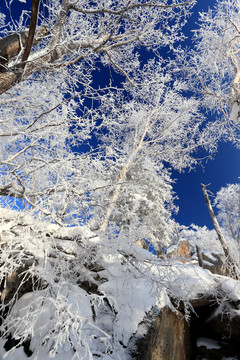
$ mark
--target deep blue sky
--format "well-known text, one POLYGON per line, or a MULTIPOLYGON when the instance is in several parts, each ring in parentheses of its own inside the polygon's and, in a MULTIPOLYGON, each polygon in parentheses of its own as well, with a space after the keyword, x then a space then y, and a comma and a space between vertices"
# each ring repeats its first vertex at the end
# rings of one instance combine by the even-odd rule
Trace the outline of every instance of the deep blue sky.
MULTIPOLYGON (((229 143, 219 144, 219 149, 217 154, 213 160, 209 160, 203 164, 204 168, 200 165, 196 167, 195 171, 187 172, 180 174, 174 171, 173 176, 176 180, 174 187, 174 191, 178 194, 179 199, 176 204, 179 206, 179 213, 175 218, 180 224, 187 225, 194 223, 197 225, 202 226, 206 225, 209 229, 213 227, 204 199, 201 188, 201 183, 208 184, 210 183, 209 189, 215 194, 222 187, 230 183, 235 183, 239 182, 240 172, 240 151, 235 148, 229 143)), ((217 0, 199 0, 197 5, 194 8, 194 13, 188 23, 186 29, 189 34, 191 30, 197 27, 198 12, 207 11, 209 7, 213 7, 217 0)), ((191 43, 189 40, 189 47, 191 43)))
POLYGON ((179 213, 175 218, 180 224, 187 225, 194 223, 197 225, 202 226, 206 225, 209 229, 213 227, 205 202, 201 188, 201 183, 206 184, 204 185, 210 184, 208 188, 211 191, 215 194, 222 187, 230 183, 235 183, 239 182, 240 172, 240 151, 233 147, 233 145, 229 143, 220 144, 218 152, 213 160, 209 160, 204 164, 204 168, 200 165, 196 167, 195 171, 188 172, 180 174, 176 172, 173 173, 174 178, 177 179, 173 189, 178 195, 179 199, 177 203, 179 207, 179 213))

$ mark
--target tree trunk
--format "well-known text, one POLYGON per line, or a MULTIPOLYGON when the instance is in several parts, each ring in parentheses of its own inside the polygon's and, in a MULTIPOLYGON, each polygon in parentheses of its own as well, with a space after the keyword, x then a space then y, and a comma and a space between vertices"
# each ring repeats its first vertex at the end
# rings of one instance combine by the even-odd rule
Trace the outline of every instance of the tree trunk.
POLYGON ((110 217, 117 201, 118 199, 122 184, 124 181, 126 177, 126 174, 128 170, 130 165, 130 161, 129 160, 123 168, 122 168, 118 179, 117 184, 114 190, 113 194, 111 198, 111 202, 108 208, 101 224, 99 228, 99 231, 106 231, 106 230, 108 223, 110 217))
POLYGON ((196 245, 196 249, 198 260, 199 266, 203 268, 203 262, 202 255, 198 246, 199 245, 196 245))
POLYGON ((203 184, 201 184, 206 203, 217 235, 222 247, 227 261, 226 265, 228 269, 227 270, 231 273, 233 278, 239 279, 240 277, 240 273, 239 268, 236 262, 232 256, 230 252, 230 250, 227 244, 223 235, 220 227, 214 212, 212 208, 210 200, 207 193, 206 186, 203 184))

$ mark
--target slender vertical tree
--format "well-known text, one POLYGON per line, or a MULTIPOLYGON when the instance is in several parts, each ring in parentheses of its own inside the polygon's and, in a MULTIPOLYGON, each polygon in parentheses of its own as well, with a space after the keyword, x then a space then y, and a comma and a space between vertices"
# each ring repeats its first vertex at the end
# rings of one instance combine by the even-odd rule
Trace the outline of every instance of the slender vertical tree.
POLYGON ((217 217, 221 225, 229 236, 239 245, 240 239, 240 184, 229 184, 229 185, 220 189, 215 198, 214 203, 217 209, 217 217))
POLYGON ((202 184, 202 188, 204 196, 209 212, 212 221, 219 240, 221 244, 226 260, 226 266, 229 272, 234 278, 239 279, 240 275, 240 270, 236 260, 231 253, 231 249, 229 247, 221 229, 218 222, 215 214, 212 207, 207 191, 206 186, 202 184))

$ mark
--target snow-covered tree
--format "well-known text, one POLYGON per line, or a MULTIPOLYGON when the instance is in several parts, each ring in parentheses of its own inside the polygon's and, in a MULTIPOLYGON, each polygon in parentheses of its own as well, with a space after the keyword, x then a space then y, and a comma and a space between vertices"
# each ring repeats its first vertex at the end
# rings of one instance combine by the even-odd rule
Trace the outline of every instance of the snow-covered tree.
MULTIPOLYGON (((225 127, 225 132, 226 138, 230 138, 239 149, 240 142, 240 123, 239 119, 240 89, 239 85, 240 77, 240 30, 239 26, 240 14, 240 2, 229 0, 218 0, 213 8, 200 14, 199 27, 194 33, 195 48, 190 53, 190 57, 188 65, 191 64, 192 71, 190 85, 192 90, 201 100, 203 109, 213 116, 217 116, 219 120, 216 130, 218 132, 220 127, 225 127)), ((228 246, 230 247, 233 257, 239 262, 236 249, 236 242, 232 240, 238 238, 237 234, 238 230, 237 224, 232 222, 230 218, 230 204, 227 206, 223 204, 224 190, 219 195, 216 203, 220 212, 218 218, 222 226, 222 230, 227 241, 226 247, 224 251, 226 256, 228 246), (223 213, 228 211, 229 208, 228 217, 223 213)), ((218 236, 221 232, 221 228, 217 224, 217 220, 212 211, 209 211, 216 221, 218 236)), ((225 188, 225 197, 227 197, 227 191, 225 188)), ((186 67, 189 75, 189 66, 186 67)))
POLYGON ((188 227, 181 225, 180 224, 178 228, 179 238, 183 238, 187 240, 189 243, 194 249, 195 251, 196 246, 200 247, 202 249, 211 250, 209 251, 221 252, 222 254, 222 248, 217 237, 217 235, 214 229, 210 230, 205 226, 201 227, 198 226, 198 225, 192 224, 188 227))
MULTIPOLYGON (((5 2, 10 13, 0 17, 2 44, 16 44, 14 54, 0 44, 1 55, 0 92, 0 185, 1 205, 0 212, 1 250, 0 256, 2 335, 6 337, 10 335, 20 344, 28 342, 34 357, 41 356, 46 352, 53 356, 63 353, 79 359, 127 359, 126 348, 132 335, 137 332, 138 326, 151 308, 167 302, 167 291, 179 298, 184 297, 182 287, 177 285, 175 279, 182 279, 178 268, 165 268, 159 259, 135 245, 136 236, 130 237, 138 231, 155 244, 167 242, 168 229, 172 226, 170 217, 173 200, 169 170, 165 169, 166 164, 180 170, 195 165, 194 151, 201 147, 213 152, 219 139, 227 133, 224 122, 210 121, 201 113, 202 99, 189 93, 190 85, 185 76, 185 52, 179 48, 180 41, 184 40, 183 29, 195 1, 165 0, 161 1, 111 0, 106 1, 66 0, 52 0, 47 2, 32 0, 32 8, 21 13, 18 19, 12 17, 11 7, 15 1, 5 2), (152 296, 146 296, 145 288, 152 296), (30 17, 30 28, 26 29, 30 17), (36 293, 25 294, 29 290, 36 293), (40 328, 39 336, 34 336, 40 328)), ((204 290, 208 288, 210 281, 202 284, 204 290)))
MULTIPOLYGON (((117 224, 121 232, 125 233, 133 240, 147 239, 153 245, 157 247, 169 244, 170 240, 169 236, 171 232, 170 225, 172 213, 177 210, 174 204, 175 197, 172 188, 172 182, 169 171, 164 169, 163 165, 157 167, 148 161, 137 161, 129 170, 126 174, 125 180, 122 184, 118 198, 109 220, 110 224, 117 224)), ((111 167, 109 172, 106 172, 106 176, 112 179, 113 184, 116 183, 119 172, 119 168, 111 167)), ((113 196, 110 188, 109 197, 113 196)))
POLYGON ((222 187, 215 197, 215 205, 217 209, 217 216, 220 223, 226 234, 239 244, 240 238, 240 186, 237 182, 237 184, 230 184, 226 187, 222 187))
MULTIPOLYGON (((105 230, 120 194, 121 186, 125 183, 127 174, 142 158, 161 172, 163 161, 178 169, 194 164, 193 151, 202 146, 214 150, 221 130, 216 134, 214 123, 204 126, 204 118, 199 111, 199 101, 186 95, 189 85, 180 77, 182 68, 177 58, 179 51, 176 44, 184 38, 182 30, 194 1, 181 2, 177 0, 170 2, 138 2, 128 1, 102 3, 74 2, 67 0, 61 2, 52 0, 47 6, 39 4, 38 25, 34 34, 43 26, 48 31, 31 50, 26 62, 22 65, 21 53, 25 54, 25 49, 20 49, 20 53, 8 60, 7 71, 0 73, 0 78, 6 83, 11 76, 18 78, 8 84, 1 97, 1 150, 1 182, 0 193, 9 203, 9 197, 20 199, 19 205, 58 223, 78 224, 81 219, 91 219, 101 230, 105 230), (109 164, 119 170, 114 182, 106 174, 109 164), (105 75, 104 85, 98 78, 98 70, 105 75), (149 57, 145 59, 144 54, 146 47, 149 51, 149 57), (167 58, 166 50, 171 52, 171 58, 167 58)), ((18 21, 8 22, 1 29, 5 37, 11 32, 23 33, 30 13, 24 11, 18 21)), ((36 20, 36 7, 31 10, 31 19, 36 20)))
POLYGON ((217 113, 218 117, 222 119, 216 126, 219 128, 225 123, 226 127, 231 138, 239 148, 240 134, 239 108, 240 100, 240 31, 239 25, 240 17, 240 0, 217 0, 216 4, 213 8, 209 8, 208 12, 204 12, 200 13, 199 24, 199 28, 194 31, 195 49, 192 53, 190 62, 192 66, 192 77, 190 83, 191 88, 194 92, 198 91, 198 95, 201 99, 202 106, 208 111, 212 113, 217 113))

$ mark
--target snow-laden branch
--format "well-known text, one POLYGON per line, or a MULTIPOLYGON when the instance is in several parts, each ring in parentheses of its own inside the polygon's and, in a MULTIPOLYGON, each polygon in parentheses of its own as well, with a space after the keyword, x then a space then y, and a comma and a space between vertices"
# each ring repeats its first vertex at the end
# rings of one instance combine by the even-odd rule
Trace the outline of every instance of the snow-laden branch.
MULTIPOLYGON (((95 53, 102 53, 107 52, 111 59, 114 59, 110 51, 130 49, 132 45, 148 43, 153 42, 156 48, 160 46, 162 42, 171 43, 171 37, 181 38, 181 25, 176 22, 175 26, 167 30, 165 34, 155 29, 157 20, 162 13, 165 18, 165 12, 169 14, 169 18, 176 19, 180 14, 174 12, 174 9, 181 8, 188 16, 188 11, 195 1, 191 0, 184 2, 173 1, 172 4, 167 4, 149 1, 145 3, 132 3, 131 1, 125 2, 119 7, 114 2, 109 4, 109 8, 102 8, 100 4, 98 8, 89 8, 89 4, 85 7, 80 8, 76 2, 73 3, 68 0, 64 0, 61 4, 58 13, 50 15, 54 18, 54 22, 51 26, 49 44, 45 42, 40 51, 29 57, 31 46, 33 40, 34 30, 32 30, 26 45, 23 62, 20 66, 25 66, 23 80, 29 77, 30 75, 43 70, 51 71, 52 66, 62 67, 79 63, 82 59, 87 59, 95 53), (92 22, 92 15, 97 16, 96 28, 92 22), (85 29, 84 32, 80 33, 80 22, 85 29), (154 9, 151 15, 148 14, 149 8, 154 9), (138 15, 143 19, 137 22, 138 15), (107 17, 103 22, 101 16, 107 17), (84 33, 89 29, 89 35, 84 33), (152 37, 152 31, 155 35, 155 38, 152 37)), ((0 93, 2 94, 12 87, 17 80, 16 70, 20 64, 16 63, 12 65, 11 73, 11 77, 7 74, 1 75, 0 82, 0 93)), ((118 63, 111 60, 114 66, 124 74, 129 72, 118 63)), ((32 24, 36 23, 37 7, 32 9, 32 24)), ((48 8, 48 12, 55 11, 54 4, 48 8)))
POLYGON ((225 239, 214 212, 207 192, 206 185, 202 184, 202 189, 204 196, 209 212, 212 221, 217 234, 219 240, 223 249, 226 258, 228 269, 232 272, 232 276, 238 280, 240 276, 240 271, 239 266, 236 261, 233 257, 231 253, 231 251, 225 239))

